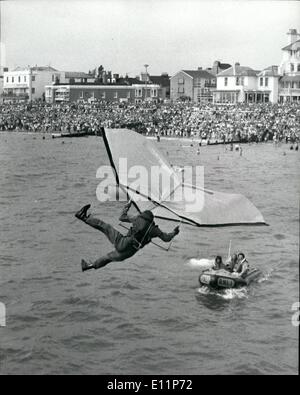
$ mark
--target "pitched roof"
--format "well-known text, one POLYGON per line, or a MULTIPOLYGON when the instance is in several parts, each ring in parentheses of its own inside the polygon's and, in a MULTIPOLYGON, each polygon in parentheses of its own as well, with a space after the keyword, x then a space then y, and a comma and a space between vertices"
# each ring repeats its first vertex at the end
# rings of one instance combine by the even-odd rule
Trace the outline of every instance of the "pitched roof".
POLYGON ((217 74, 217 76, 255 76, 260 72, 252 69, 252 68, 245 66, 235 65, 217 74))
POLYGON ((278 76, 279 78, 278 66, 273 65, 261 71, 258 75, 259 76, 267 76, 274 77, 278 76))
POLYGON ((189 75, 194 79, 194 78, 211 79, 215 79, 215 77, 214 75, 210 73, 205 70, 181 70, 184 72, 189 75))
POLYGON ((282 50, 287 51, 293 50, 295 51, 299 49, 300 49, 300 39, 296 41, 295 42, 288 45, 282 48, 282 50))
POLYGON ((12 71, 26 71, 30 69, 32 71, 43 71, 56 72, 59 71, 50 66, 42 66, 26 67, 22 67, 18 66, 12 71))
POLYGON ((67 79, 73 78, 77 79, 78 78, 87 79, 85 78, 89 79, 96 78, 92 75, 88 74, 84 72, 65 72, 65 78, 69 78, 67 79))
POLYGON ((150 81, 154 84, 161 85, 159 86, 165 87, 169 87, 170 85, 170 79, 169 75, 165 74, 167 75, 154 76, 150 76, 150 81))
POLYGON ((41 66, 34 66, 36 67, 31 67, 31 70, 34 71, 43 71, 56 72, 59 71, 54 68, 50 66, 45 66, 47 67, 41 66))

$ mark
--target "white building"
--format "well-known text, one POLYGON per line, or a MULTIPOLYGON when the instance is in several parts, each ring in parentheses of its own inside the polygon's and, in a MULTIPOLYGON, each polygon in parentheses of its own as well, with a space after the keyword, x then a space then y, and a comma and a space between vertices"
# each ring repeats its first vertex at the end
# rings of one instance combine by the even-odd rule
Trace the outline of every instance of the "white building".
POLYGON ((55 69, 49 66, 47 67, 36 67, 18 68, 12 71, 4 72, 3 91, 3 100, 7 102, 11 102, 39 100, 44 100, 45 86, 51 84, 60 79, 61 73, 55 69))
POLYGON ((278 68, 277 66, 272 66, 267 68, 262 71, 256 71, 249 67, 243 66, 237 63, 235 65, 223 71, 217 75, 217 87, 213 94, 213 99, 214 103, 232 104, 241 103, 265 103, 269 102, 276 103, 278 100, 278 83, 279 79, 278 68))
POLYGON ((4 83, 4 72, 8 71, 8 68, 7 68, 0 66, 0 103, 1 103, 3 99, 2 98, 3 89, 4 83))
POLYGON ((272 103, 277 103, 279 98, 278 94, 279 90, 279 83, 280 77, 279 73, 278 66, 271 66, 261 71, 257 76, 258 92, 260 92, 268 95, 268 100, 272 103))
POLYGON ((280 74, 283 76, 280 81, 279 94, 279 102, 294 101, 300 101, 300 36, 296 29, 290 29, 288 33, 288 45, 281 49, 283 52, 282 61, 280 65, 280 74))

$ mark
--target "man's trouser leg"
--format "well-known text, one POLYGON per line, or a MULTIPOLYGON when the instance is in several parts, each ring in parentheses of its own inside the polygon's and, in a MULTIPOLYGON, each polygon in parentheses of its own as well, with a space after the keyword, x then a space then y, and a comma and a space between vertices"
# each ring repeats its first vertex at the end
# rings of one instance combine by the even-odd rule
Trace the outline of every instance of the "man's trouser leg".
POLYGON ((123 237, 122 234, 112 227, 111 225, 104 222, 98 219, 93 217, 90 215, 85 221, 85 223, 98 230, 105 234, 108 239, 113 245, 117 245, 117 244, 122 237, 123 237))
POLYGON ((112 262, 118 262, 123 261, 134 255, 134 253, 133 252, 121 253, 117 251, 113 251, 95 261, 93 265, 94 268, 97 269, 101 268, 112 262))

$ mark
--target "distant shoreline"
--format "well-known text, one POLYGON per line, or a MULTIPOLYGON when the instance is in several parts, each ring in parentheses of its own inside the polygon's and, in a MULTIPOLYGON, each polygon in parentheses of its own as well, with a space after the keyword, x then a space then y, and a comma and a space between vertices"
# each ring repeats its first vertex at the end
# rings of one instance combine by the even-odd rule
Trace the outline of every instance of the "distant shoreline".
MULTIPOLYGON (((200 142, 203 146, 218 145, 239 144, 247 144, 250 142, 239 142, 235 141, 231 142, 225 142, 214 141, 209 144, 208 145, 207 140, 191 137, 163 136, 159 139, 162 141, 180 141, 184 142, 189 143, 193 142, 199 144, 200 142)), ((48 136, 58 138, 81 138, 79 137, 58 136, 64 132, 44 132, 40 131, 34 132, 30 131, 13 131, 0 131, 0 134, 16 134, 37 135, 48 136)), ((150 136, 142 135, 150 140, 158 141, 156 136, 150 136)), ((102 137, 100 136, 92 136, 80 136, 83 137, 102 137)))
MULTIPOLYGON (((255 142, 257 141, 224 141, 226 142, 215 140, 217 141, 211 141, 208 145, 208 141, 203 139, 193 137, 165 136, 161 136, 159 141, 179 141, 184 142, 190 144, 194 143, 200 146, 200 142, 202 147, 207 146, 227 145, 234 144, 232 145, 247 144, 273 143, 275 142, 272 140, 255 142)), ((14 135, 18 134, 34 136, 41 136, 45 137, 48 136, 52 139, 76 138, 77 139, 91 137, 102 137, 95 135, 96 136, 91 135, 83 136, 74 136, 70 137, 66 136, 58 136, 64 132, 46 132, 38 131, 36 132, 20 130, 19 131, 13 130, 15 131, 0 131, 0 135, 3 134, 12 134, 14 135)), ((142 135, 150 140, 157 141, 157 136, 148 136, 142 135)), ((293 144, 298 143, 289 141, 286 143, 284 140, 279 143, 286 144, 293 144)))

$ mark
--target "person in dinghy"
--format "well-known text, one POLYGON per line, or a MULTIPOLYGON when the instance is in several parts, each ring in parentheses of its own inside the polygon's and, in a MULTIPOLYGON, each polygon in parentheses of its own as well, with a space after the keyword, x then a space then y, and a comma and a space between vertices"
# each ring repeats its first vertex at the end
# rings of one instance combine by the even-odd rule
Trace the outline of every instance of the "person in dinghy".
POLYGON ((75 217, 80 220, 103 233, 114 246, 115 250, 107 254, 93 262, 88 262, 83 259, 81 263, 83 272, 92 269, 99 269, 112 262, 118 262, 126 260, 134 255, 148 244, 155 238, 159 238, 164 242, 170 242, 180 231, 178 226, 170 233, 163 232, 155 223, 153 213, 150 211, 145 211, 136 216, 129 215, 128 212, 131 206, 131 202, 128 202, 125 206, 119 219, 122 222, 131 223, 132 225, 126 236, 124 236, 112 226, 95 217, 87 213, 92 205, 87 205, 75 214, 75 217))

